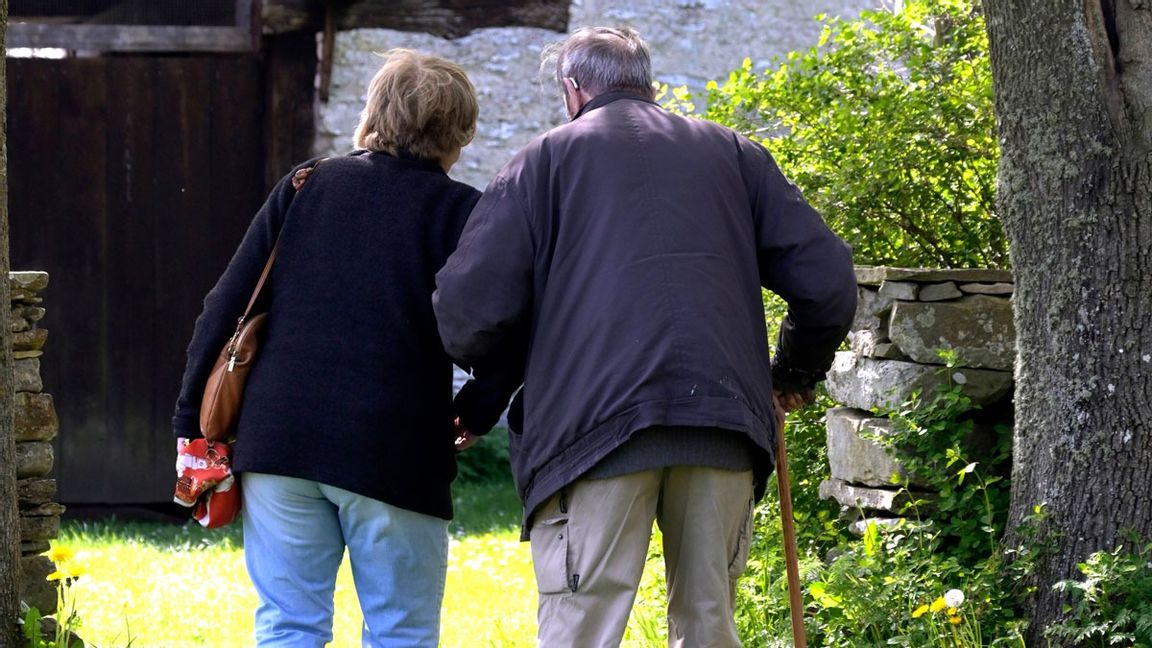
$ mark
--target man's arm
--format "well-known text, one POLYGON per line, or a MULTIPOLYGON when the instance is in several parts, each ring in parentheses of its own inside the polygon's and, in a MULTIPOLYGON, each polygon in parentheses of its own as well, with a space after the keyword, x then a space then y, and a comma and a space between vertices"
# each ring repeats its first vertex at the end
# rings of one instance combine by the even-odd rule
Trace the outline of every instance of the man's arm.
POLYGON ((744 148, 744 166, 756 227, 760 279, 764 287, 780 295, 789 305, 788 313, 781 325, 773 367, 774 388, 785 396, 799 394, 807 401, 811 391, 831 366, 835 352, 849 331, 856 310, 857 288, 850 248, 828 228, 818 213, 806 202, 798 188, 789 182, 764 148, 749 142, 744 148))
POLYGON ((516 336, 525 336, 532 306, 535 246, 522 198, 507 176, 501 174, 492 182, 474 209, 462 233, 458 247, 435 277, 437 288, 432 298, 440 335, 446 351, 462 366, 469 367, 482 362, 494 351, 505 345, 510 348, 527 342, 510 339, 516 336))

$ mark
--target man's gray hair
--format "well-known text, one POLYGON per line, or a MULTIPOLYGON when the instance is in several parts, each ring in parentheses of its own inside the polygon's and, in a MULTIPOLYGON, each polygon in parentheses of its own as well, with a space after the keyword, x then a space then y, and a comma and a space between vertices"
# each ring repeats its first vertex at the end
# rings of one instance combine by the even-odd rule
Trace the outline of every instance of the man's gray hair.
POLYGON ((650 98, 653 94, 651 64, 649 48, 638 32, 630 27, 583 27, 575 31, 565 40, 546 47, 543 52, 542 72, 550 67, 554 72, 556 82, 562 85, 565 78, 571 78, 580 89, 593 96, 612 91, 632 91, 650 98))

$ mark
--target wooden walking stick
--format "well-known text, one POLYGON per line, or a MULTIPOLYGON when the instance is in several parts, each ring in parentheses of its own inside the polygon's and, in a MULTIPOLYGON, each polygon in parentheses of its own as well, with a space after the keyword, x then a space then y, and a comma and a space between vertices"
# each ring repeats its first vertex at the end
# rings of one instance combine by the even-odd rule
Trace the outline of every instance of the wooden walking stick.
POLYGON ((778 480, 785 553, 792 628, 795 648, 807 648, 805 630, 803 622, 803 599, 799 575, 796 539, 788 473, 786 447, 784 430, 785 426, 785 413, 778 400, 773 397, 776 408, 777 424, 776 469, 778 480))

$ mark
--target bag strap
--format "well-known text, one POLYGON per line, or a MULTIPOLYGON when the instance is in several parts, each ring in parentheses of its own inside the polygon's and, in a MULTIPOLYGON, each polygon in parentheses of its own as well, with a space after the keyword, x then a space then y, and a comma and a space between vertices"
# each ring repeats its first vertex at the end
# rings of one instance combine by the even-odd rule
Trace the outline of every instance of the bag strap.
MULTIPOLYGON (((245 322, 258 299, 269 275, 277 254, 280 235, 279 233, 275 242, 243 314, 238 321, 238 328, 245 322)), ((293 176, 291 181, 294 189, 293 198, 319 164, 329 158, 320 158, 313 165, 297 170, 293 176)))

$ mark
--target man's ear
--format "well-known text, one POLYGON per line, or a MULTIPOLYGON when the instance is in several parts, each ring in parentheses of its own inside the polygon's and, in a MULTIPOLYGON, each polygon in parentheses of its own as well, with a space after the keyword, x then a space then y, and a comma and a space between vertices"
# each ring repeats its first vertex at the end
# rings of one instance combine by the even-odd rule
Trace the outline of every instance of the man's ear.
POLYGON ((570 119, 574 118, 575 116, 590 98, 585 92, 580 89, 577 81, 570 77, 566 77, 561 80, 564 89, 565 101, 565 105, 570 119))

